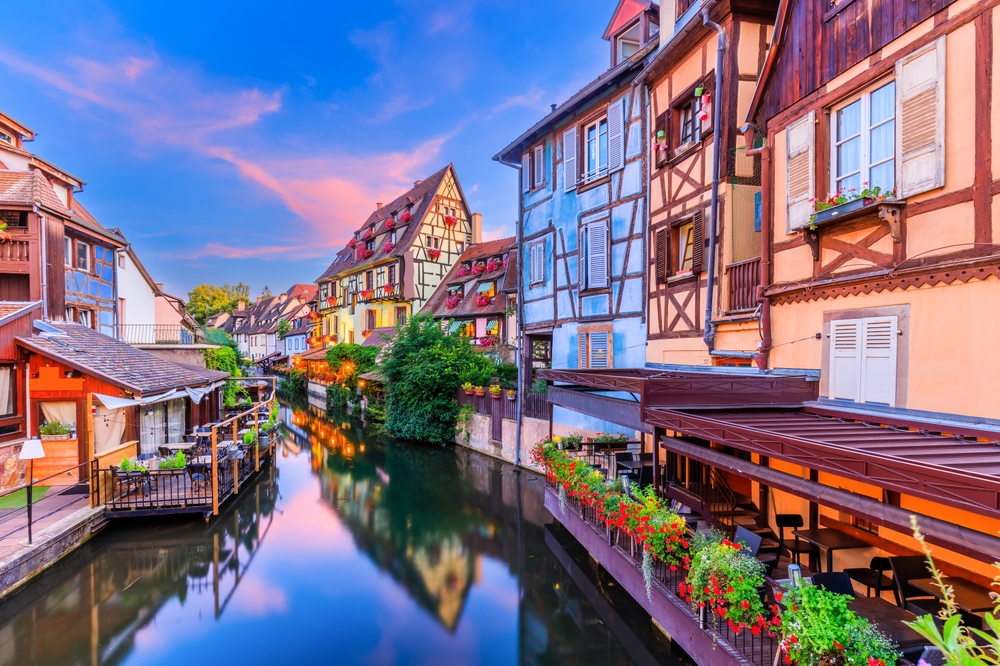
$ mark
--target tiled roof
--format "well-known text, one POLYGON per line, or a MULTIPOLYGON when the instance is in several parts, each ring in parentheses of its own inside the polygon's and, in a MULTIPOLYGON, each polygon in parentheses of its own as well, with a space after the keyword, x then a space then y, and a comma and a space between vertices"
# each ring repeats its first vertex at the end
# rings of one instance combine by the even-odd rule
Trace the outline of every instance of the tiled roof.
POLYGON ((175 364, 190 371, 212 382, 228 379, 230 377, 229 373, 222 371, 212 370, 199 366, 181 363, 175 364))
POLYGON ((510 250, 508 264, 501 289, 504 293, 512 293, 517 291, 518 271, 518 255, 516 248, 510 250))
POLYGON ((142 396, 146 396, 182 387, 202 386, 210 382, 204 376, 180 365, 163 359, 80 324, 65 322, 46 322, 46 326, 55 328, 63 335, 40 333, 27 338, 16 338, 19 344, 40 354, 142 396))
POLYGON ((69 217, 70 213, 56 194, 52 186, 41 171, 34 170, 32 171, 0 171, 0 202, 11 203, 37 203, 65 217, 69 217))
POLYGON ((296 298, 302 303, 308 303, 316 298, 318 291, 318 286, 315 284, 294 284, 293 287, 286 292, 289 298, 296 298))
MULTIPOLYGON (((409 205, 419 203, 419 208, 413 210, 412 219, 405 225, 398 225, 397 240, 392 252, 384 252, 384 243, 376 242, 373 256, 366 259, 359 259, 352 246, 345 246, 337 255, 333 262, 317 281, 321 281, 346 272, 353 272, 364 266, 378 263, 390 257, 400 257, 409 249, 424 217, 427 212, 433 196, 448 172, 454 168, 449 164, 388 204, 372 212, 359 231, 363 231, 374 225, 374 238, 386 231, 384 220, 392 214, 409 205)), ((457 176, 453 171, 453 176, 458 183, 457 176)))
POLYGON ((381 327, 373 330, 365 340, 363 341, 362 346, 378 346, 380 347, 391 341, 392 338, 395 334, 395 327, 381 327))
POLYGON ((458 273, 465 263, 487 260, 491 257, 501 257, 508 253, 513 238, 507 238, 470 246, 462 255, 420 312, 440 318, 469 318, 503 314, 506 309, 506 297, 501 293, 506 273, 517 272, 509 263, 507 267, 488 273, 470 274, 459 277, 458 273), (480 283, 496 281, 497 295, 489 306, 478 306, 476 302, 477 289, 480 283), (464 296, 456 308, 447 308, 448 288, 457 285, 463 285, 464 296))
POLYGON ((298 299, 288 298, 282 300, 280 296, 273 296, 253 304, 245 310, 244 319, 237 324, 233 324, 233 332, 240 334, 249 334, 276 333, 281 320, 285 319, 290 323, 298 314, 304 306, 298 299))

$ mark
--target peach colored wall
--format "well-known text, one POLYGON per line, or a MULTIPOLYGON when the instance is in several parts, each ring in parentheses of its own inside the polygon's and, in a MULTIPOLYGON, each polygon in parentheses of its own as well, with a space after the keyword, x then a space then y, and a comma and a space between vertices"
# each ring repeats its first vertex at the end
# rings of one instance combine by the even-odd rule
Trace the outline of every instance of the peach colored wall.
POLYGON ((168 325, 178 325, 182 323, 182 317, 168 300, 158 295, 155 300, 155 316, 157 324, 168 325))

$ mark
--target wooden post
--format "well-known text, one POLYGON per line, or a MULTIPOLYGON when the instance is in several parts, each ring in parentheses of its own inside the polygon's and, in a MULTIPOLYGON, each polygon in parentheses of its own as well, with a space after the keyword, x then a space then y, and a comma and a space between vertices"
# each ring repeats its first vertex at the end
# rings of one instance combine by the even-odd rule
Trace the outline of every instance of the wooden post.
POLYGON ((238 476, 239 468, 239 460, 235 458, 232 462, 233 469, 234 483, 234 494, 238 496, 239 488, 239 474, 238 476))
POLYGON ((665 437, 665 429, 654 427, 652 439, 653 481, 654 489, 659 490, 661 485, 660 468, 660 445, 661 439, 665 437))
POLYGON ((254 427, 257 433, 257 439, 254 451, 255 451, 255 472, 259 470, 259 441, 260 437, 259 422, 259 406, 254 413, 254 427))
POLYGON ((218 515, 218 471, 217 448, 217 426, 212 427, 211 445, 212 467, 212 499, 213 515, 218 515))

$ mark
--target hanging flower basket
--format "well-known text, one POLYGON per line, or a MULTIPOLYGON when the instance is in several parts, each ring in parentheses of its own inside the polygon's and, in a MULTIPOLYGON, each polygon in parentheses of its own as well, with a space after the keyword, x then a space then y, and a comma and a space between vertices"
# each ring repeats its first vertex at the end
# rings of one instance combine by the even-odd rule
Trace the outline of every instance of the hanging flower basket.
POLYGON ((466 395, 474 395, 474 389, 473 385, 469 382, 462 383, 462 388, 466 395))
POLYGON ((467 269, 465 265, 462 265, 458 270, 456 274, 457 277, 464 277, 469 274, 469 269, 467 269))
POLYGON ((516 394, 517 394, 516 390, 507 390, 505 393, 507 400, 511 401, 515 401, 516 399, 516 394))
POLYGON ((444 217, 444 222, 447 227, 453 228, 457 226, 458 222, 458 217, 448 215, 444 217))
POLYGON ((479 397, 484 397, 485 395, 485 391, 484 387, 480 386, 475 386, 474 389, 475 395, 479 397))
POLYGON ((493 399, 497 399, 501 398, 502 392, 502 388, 498 385, 490 385, 489 390, 490 395, 493 399))
POLYGON ((394 243, 390 242, 386 242, 383 247, 383 249, 385 253, 389 253, 393 251, 394 247, 394 243))
POLYGON ((441 254, 441 249, 428 249, 427 254, 430 259, 435 261, 440 258, 441 254))
POLYGON ((456 308, 461 302, 461 298, 456 295, 452 295, 447 298, 446 303, 446 308, 452 309, 456 308))
POLYGON ((326 299, 326 301, 327 305, 332 307, 336 305, 336 300, 338 300, 334 297, 330 297, 326 299))
POLYGON ((402 223, 406 223, 410 221, 411 217, 411 213, 407 208, 400 216, 400 220, 402 223))
POLYGON ((493 272, 499 270, 502 266, 501 262, 495 258, 491 258, 486 265, 486 272, 493 272))
POLYGON ((491 304, 492 300, 489 295, 485 294, 478 294, 476 300, 477 306, 483 307, 487 306, 491 304))
POLYGON ((365 300, 371 299, 374 295, 374 289, 365 289, 360 292, 361 298, 365 300))
POLYGON ((386 229, 392 229, 394 228, 396 223, 394 219, 390 217, 386 219, 385 224, 386 229))

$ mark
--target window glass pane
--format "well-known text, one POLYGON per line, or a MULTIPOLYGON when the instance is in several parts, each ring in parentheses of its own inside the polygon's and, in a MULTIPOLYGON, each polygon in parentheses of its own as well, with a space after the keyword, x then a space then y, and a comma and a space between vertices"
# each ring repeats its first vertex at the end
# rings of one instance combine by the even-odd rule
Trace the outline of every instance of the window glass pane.
POLYGON ((16 414, 15 403, 15 367, 10 365, 0 366, 0 416, 10 416, 16 414))
POLYGON ((599 168, 602 172, 607 169, 608 163, 608 125, 606 120, 602 120, 599 125, 599 168))
POLYGON ((679 271, 693 270, 693 259, 694 231, 693 224, 687 224, 679 228, 678 232, 679 244, 679 271))
POLYGON ((875 125, 893 117, 895 113, 895 90, 894 81, 871 93, 871 106, 870 121, 871 125, 875 125))
POLYGON ((837 189, 846 191, 853 190, 861 190, 861 179, 860 174, 857 174, 838 180, 836 186, 837 189))
POLYGON ((87 244, 77 242, 77 267, 83 270, 89 270, 89 247, 87 244))
POLYGON ((843 141, 860 133, 861 127, 861 101, 858 100, 837 112, 837 141, 843 141))
POLYGON ((860 157, 861 141, 859 136, 846 142, 837 147, 837 161, 838 163, 837 176, 844 176, 860 170, 860 157))
POLYGON ((587 171, 589 176, 596 170, 598 157, 597 152, 597 130, 596 126, 590 126, 587 131, 587 171))
POLYGON ((894 160, 890 160, 872 168, 870 174, 870 188, 879 187, 882 191, 894 189, 894 160))

